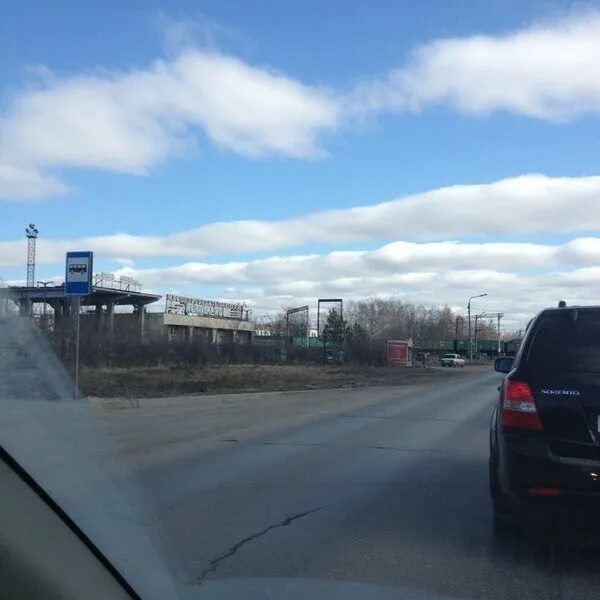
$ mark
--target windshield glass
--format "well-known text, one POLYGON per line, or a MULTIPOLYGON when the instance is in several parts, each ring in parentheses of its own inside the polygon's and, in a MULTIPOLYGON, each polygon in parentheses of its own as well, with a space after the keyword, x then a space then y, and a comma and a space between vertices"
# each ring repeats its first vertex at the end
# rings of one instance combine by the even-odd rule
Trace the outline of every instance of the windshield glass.
MULTIPOLYGON (((539 598, 600 598, 600 570, 592 553, 544 554, 530 536, 510 533, 516 504, 568 499, 578 492, 600 498, 600 469, 581 463, 568 472, 565 459, 600 460, 600 400, 592 393, 600 370, 600 170, 600 1, 336 0, 151 0, 0 0, 0 444, 87 537, 87 541, 142 598, 359 598, 380 597, 456 600, 539 598), (541 312, 560 306, 582 307, 576 320, 542 321, 530 359, 537 368, 587 373, 580 385, 508 384, 523 364, 541 312), (502 469, 525 450, 511 449, 500 436, 542 440, 550 423, 564 449, 526 446, 556 465, 534 466, 531 482, 502 469), (496 358, 514 357, 511 374, 495 372, 496 358)), ((77 570, 58 550, 59 538, 36 531, 32 521, 21 529, 38 559, 0 527, 0 599, 25 597, 9 564, 20 563, 21 580, 44 582, 37 597, 46 598, 77 570), (66 566, 53 569, 42 553, 66 566)), ((600 529, 587 522, 571 529, 598 543, 600 529)), ((28 512, 2 510, 8 501, 0 478, 0 516, 28 512)), ((548 545, 550 527, 529 523, 548 545)))

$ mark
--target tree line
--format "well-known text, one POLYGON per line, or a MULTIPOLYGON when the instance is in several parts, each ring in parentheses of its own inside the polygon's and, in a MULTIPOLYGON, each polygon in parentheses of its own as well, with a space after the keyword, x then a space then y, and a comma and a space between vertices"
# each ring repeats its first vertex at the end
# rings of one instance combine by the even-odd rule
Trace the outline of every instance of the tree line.
MULTIPOLYGON (((458 313, 447 306, 437 307, 418 305, 395 298, 369 298, 345 303, 342 315, 333 309, 326 314, 324 328, 318 333, 331 341, 406 339, 438 341, 456 339, 466 339, 468 335, 468 324, 466 316, 458 313)), ((286 308, 279 313, 274 316, 270 324, 274 335, 293 336, 306 336, 307 322, 286 318, 286 308)), ((478 338, 483 339, 496 339, 497 333, 496 324, 484 318, 478 320, 478 338)), ((475 315, 472 314, 472 335, 475 335, 475 315)))

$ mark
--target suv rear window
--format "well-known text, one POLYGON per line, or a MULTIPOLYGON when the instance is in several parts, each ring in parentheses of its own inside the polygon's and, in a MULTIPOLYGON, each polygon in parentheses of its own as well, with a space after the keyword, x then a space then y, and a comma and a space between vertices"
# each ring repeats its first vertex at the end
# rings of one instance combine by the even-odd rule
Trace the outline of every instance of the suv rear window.
POLYGON ((528 364, 534 369, 548 369, 566 372, 600 372, 600 310, 593 311, 577 309, 572 309, 543 316, 537 326, 527 360, 528 364))

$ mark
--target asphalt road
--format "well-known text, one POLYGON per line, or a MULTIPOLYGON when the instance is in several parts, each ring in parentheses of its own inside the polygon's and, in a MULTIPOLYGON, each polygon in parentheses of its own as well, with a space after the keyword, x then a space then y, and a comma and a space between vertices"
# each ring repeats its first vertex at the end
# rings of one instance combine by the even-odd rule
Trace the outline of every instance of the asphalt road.
POLYGON ((425 386, 217 396, 194 400, 146 401, 137 409, 115 406, 101 410, 138 481, 161 536, 159 543, 178 579, 185 582, 191 597, 343 597, 499 599, 597 599, 600 595, 599 553, 592 550, 546 548, 521 535, 498 536, 494 531, 487 485, 488 425, 499 377, 489 370, 476 370, 425 386))

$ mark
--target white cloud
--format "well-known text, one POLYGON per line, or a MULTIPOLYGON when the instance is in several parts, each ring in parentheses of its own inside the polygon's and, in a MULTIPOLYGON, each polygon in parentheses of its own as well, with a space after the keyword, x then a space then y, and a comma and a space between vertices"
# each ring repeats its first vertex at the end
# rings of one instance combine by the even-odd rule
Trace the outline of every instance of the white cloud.
POLYGON ((549 306, 556 306, 559 299, 566 299, 569 305, 579 304, 584 305, 597 304, 600 293, 600 268, 594 267, 565 272, 554 271, 538 275, 513 273, 504 271, 484 270, 469 271, 455 270, 430 274, 425 282, 420 276, 413 278, 411 273, 386 277, 367 277, 353 279, 327 280, 316 282, 307 282, 305 286, 295 285, 291 288, 287 284, 252 288, 239 287, 228 292, 230 296, 249 299, 253 305, 265 310, 276 310, 283 306, 307 304, 315 309, 317 297, 340 296, 345 302, 372 297, 397 297, 411 303, 438 306, 448 305, 460 313, 466 313, 467 300, 473 293, 484 291, 489 295, 473 302, 473 313, 478 314, 484 311, 488 313, 504 312, 503 324, 507 327, 521 327, 538 311, 549 306))
POLYGON ((435 40, 413 50, 405 67, 391 71, 387 76, 358 86, 349 92, 329 91, 310 86, 269 68, 251 66, 234 57, 188 46, 172 59, 158 60, 145 68, 123 72, 101 72, 60 77, 43 68, 39 86, 16 95, 0 119, 0 197, 18 200, 64 194, 69 188, 47 170, 62 167, 94 168, 142 175, 161 162, 185 151, 200 130, 216 145, 248 157, 276 155, 304 158, 322 155, 321 138, 324 133, 337 130, 354 115, 372 112, 418 110, 431 104, 445 104, 465 113, 480 115, 502 110, 531 117, 561 121, 600 111, 600 13, 591 12, 549 23, 536 24, 508 34, 435 40))
POLYGON ((44 175, 34 168, 26 168, 0 163, 0 198, 9 198, 17 200, 37 200, 56 195, 63 195, 69 192, 69 187, 57 178, 49 175, 44 175))
POLYGON ((248 65, 235 57, 187 46, 172 58, 159 60, 146 67, 126 72, 96 72, 59 77, 42 67, 39 86, 16 95, 0 117, 0 197, 17 200, 65 194, 69 187, 48 172, 60 167, 93 168, 141 175, 167 159, 180 154, 194 143, 196 132, 203 132, 215 145, 252 158, 274 155, 307 158, 324 154, 320 140, 325 133, 337 130, 355 116, 373 112, 419 110, 431 104, 445 104, 467 114, 484 115, 498 110, 525 116, 560 121, 600 111, 600 12, 590 12, 559 20, 534 25, 506 34, 432 40, 412 51, 406 65, 348 91, 327 91, 300 82, 273 69, 248 65))
MULTIPOLYGON (((451 186, 383 203, 355 208, 320 212, 281 221, 239 221, 208 224, 192 230, 167 236, 135 236, 122 234, 66 240, 51 240, 40 237, 38 256, 39 264, 52 264, 62 260, 66 251, 75 247, 93 250, 102 259, 167 257, 196 258, 214 254, 265 252, 317 243, 337 245, 359 241, 414 240, 438 240, 495 235, 521 236, 534 234, 586 232, 600 229, 600 211, 597 206, 600 195, 600 177, 552 178, 540 175, 527 175, 487 184, 451 186)), ((22 263, 22 241, 0 242, 0 266, 16 266, 22 263)), ((583 249, 573 246, 570 251, 576 255, 583 249)))
MULTIPOLYGON (((382 284, 386 287, 406 284, 424 287, 442 277, 449 284, 470 286, 484 284, 492 280, 498 283, 511 284, 516 272, 536 273, 574 267, 587 268, 600 262, 600 238, 580 238, 558 245, 523 243, 473 243, 445 242, 421 244, 404 242, 394 242, 372 251, 336 251, 323 255, 277 256, 245 262, 215 263, 190 263, 162 268, 137 269, 127 266, 121 269, 120 273, 137 276, 145 285, 160 286, 197 284, 248 285, 268 285, 283 286, 290 293, 327 282, 340 288, 355 288, 365 282, 370 286, 382 284)), ((376 293, 377 286, 367 293, 376 293)))
POLYGON ((55 179, 44 175, 45 169, 56 167, 89 167, 141 175, 165 159, 184 151, 198 129, 219 146, 249 157, 280 155, 302 158, 317 156, 322 153, 318 139, 320 134, 338 126, 338 108, 336 102, 322 90, 302 84, 270 69, 249 66, 236 58, 189 47, 172 60, 159 60, 147 68, 123 73, 102 73, 59 78, 46 74, 39 88, 18 94, 0 121, 0 193, 3 197, 16 199, 63 193, 66 187, 55 179), (29 173, 26 184, 13 183, 18 173, 29 173))
POLYGON ((435 40, 415 49, 411 54, 407 66, 393 71, 385 78, 362 85, 349 100, 350 109, 357 112, 388 110, 396 111, 418 110, 430 104, 446 104, 468 114, 484 115, 499 110, 536 118, 558 121, 571 119, 589 113, 597 113, 600 109, 600 72, 597 68, 600 58, 600 13, 588 12, 551 22, 539 23, 510 33, 492 36, 478 35, 467 37, 435 40))
POLYGON ((126 258, 115 258, 115 261, 123 267, 127 267, 131 268, 134 266, 134 262, 132 259, 126 258))
MULTIPOLYGON (((473 314, 504 312, 504 327, 522 327, 537 311, 549 306, 556 306, 559 299, 566 299, 569 304, 597 304, 600 293, 600 267, 589 267, 570 271, 552 271, 542 274, 518 273, 490 269, 468 270, 454 270, 426 273, 404 273, 381 277, 367 274, 361 277, 289 282, 273 285, 227 288, 226 295, 232 299, 243 300, 255 308, 255 314, 259 316, 262 311, 275 311, 284 306, 309 305, 314 311, 318 297, 342 297, 345 302, 360 300, 369 297, 396 297, 410 303, 438 306, 448 305, 460 313, 466 313, 467 300, 473 293, 485 291, 489 296, 473 301, 473 314)), ((203 295, 202 287, 193 292, 187 287, 186 294, 203 295)), ((164 289, 171 291, 173 286, 164 289)))
POLYGON ((154 289, 204 295, 209 285, 213 296, 216 286, 223 291, 217 295, 245 301, 259 310, 276 310, 283 306, 308 304, 313 307, 318 297, 342 297, 346 301, 375 296, 396 296, 411 302, 429 305, 449 305, 462 313, 467 298, 477 292, 487 292, 489 296, 474 303, 474 311, 506 312, 506 324, 521 325, 535 312, 564 298, 571 304, 597 304, 600 291, 600 266, 600 238, 580 238, 556 245, 525 243, 468 243, 448 242, 421 244, 396 242, 371 251, 332 252, 324 255, 275 256, 246 262, 215 263, 190 263, 158 269, 122 268, 117 274, 132 275, 154 289))

